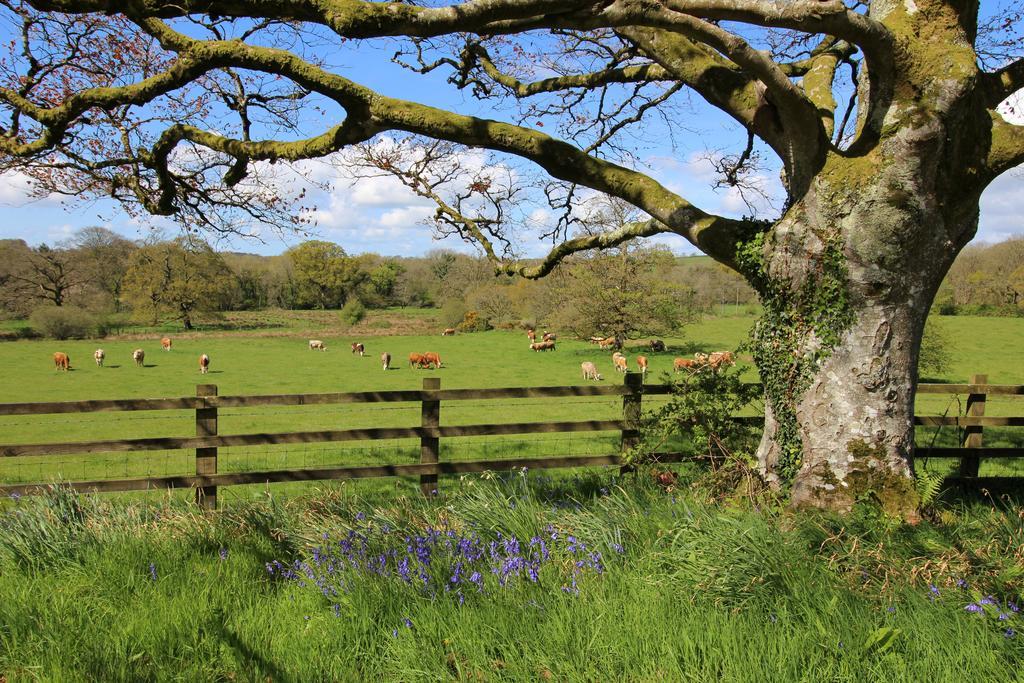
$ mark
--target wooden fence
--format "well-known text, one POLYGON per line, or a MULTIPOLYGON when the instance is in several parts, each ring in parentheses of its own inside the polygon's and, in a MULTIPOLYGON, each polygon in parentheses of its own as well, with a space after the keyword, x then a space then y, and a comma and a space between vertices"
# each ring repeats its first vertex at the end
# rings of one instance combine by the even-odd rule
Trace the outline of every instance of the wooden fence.
MULTIPOLYGON (((206 508, 216 508, 218 487, 227 485, 394 476, 419 476, 422 491, 427 495, 437 489, 439 475, 528 467, 534 469, 611 465, 621 464, 621 453, 638 443, 643 396, 669 394, 671 385, 643 384, 640 373, 627 373, 622 386, 565 386, 474 389, 442 389, 439 378, 425 378, 421 390, 343 393, 219 396, 216 385, 198 385, 195 397, 0 404, 0 416, 127 411, 191 410, 195 411, 195 436, 29 444, 0 445, 0 457, 15 457, 166 450, 195 450, 195 475, 162 476, 66 482, 76 490, 91 492, 130 491, 166 488, 195 488, 197 503, 206 508), (218 409, 224 408, 388 403, 417 401, 421 407, 421 426, 222 435, 218 433, 218 409), (420 439, 419 463, 269 470, 226 473, 217 472, 218 448, 227 447, 382 440, 380 439, 420 439), (622 418, 613 420, 501 423, 441 426, 441 405, 450 401, 532 398, 612 397, 622 396, 622 418), (620 449, 616 453, 440 462, 440 442, 444 438, 547 433, 595 432, 618 431, 621 435, 620 449)), ((959 448, 918 448, 918 457, 962 457, 958 481, 984 483, 978 474, 980 458, 1024 457, 1024 448, 988 448, 981 446, 983 426, 1024 426, 1024 417, 984 417, 987 395, 1024 395, 1024 385, 987 385, 985 375, 976 375, 965 385, 920 384, 919 393, 967 394, 967 416, 916 416, 916 425, 964 427, 965 437, 959 448)), ((46 484, 42 482, 0 484, 0 493, 34 493, 46 484)), ((658 453, 663 462, 680 461, 680 453, 658 453)), ((737 418, 746 421, 757 421, 761 418, 737 418)))

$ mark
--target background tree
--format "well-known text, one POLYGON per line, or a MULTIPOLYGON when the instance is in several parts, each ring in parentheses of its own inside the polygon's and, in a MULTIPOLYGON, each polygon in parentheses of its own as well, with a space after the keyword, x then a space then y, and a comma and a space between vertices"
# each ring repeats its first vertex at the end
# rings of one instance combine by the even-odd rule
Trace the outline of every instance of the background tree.
POLYGON ((295 306, 301 308, 314 308, 325 309, 342 307, 348 298, 365 279, 366 275, 356 260, 348 257, 343 248, 336 244, 328 242, 315 240, 305 242, 287 251, 292 269, 292 277, 295 284, 295 306))
POLYGON ((354 156, 438 204, 434 230, 476 242, 499 271, 541 278, 572 252, 614 246, 633 238, 673 231, 749 280, 766 308, 751 345, 766 391, 765 431, 757 453, 765 479, 791 492, 793 504, 846 509, 868 488, 893 512, 912 514, 913 407, 919 349, 926 316, 942 277, 977 229, 980 194, 994 178, 1024 162, 1024 127, 1008 122, 996 109, 1024 86, 1020 4, 995 17, 968 0, 791 0, 558 0, 493 0, 456 3, 240 1, 114 3, 110 0, 28 0, 0 5, 15 29, 0 74, 0 106, 9 116, 0 131, 0 169, 17 169, 33 177, 37 192, 115 198, 132 210, 175 216, 191 227, 240 231, 251 218, 277 225, 308 213, 291 209, 272 177, 284 164, 365 146, 354 156), (717 163, 724 183, 739 190, 749 184, 751 164, 767 153, 777 158, 784 182, 783 214, 737 219, 706 212, 638 167, 629 135, 636 125, 662 113, 667 135, 685 135, 676 107, 694 94, 733 121, 738 150, 717 163), (327 38, 352 50, 366 41, 401 42, 395 60, 415 74, 446 72, 450 83, 481 99, 510 98, 524 106, 493 121, 376 93, 349 77, 362 69, 329 71, 315 48, 327 38), (504 170, 518 159, 533 164, 549 177, 533 186, 554 212, 539 230, 555 246, 539 264, 521 263, 514 228, 529 226, 532 215, 520 216, 526 177, 504 170), (583 187, 619 198, 643 211, 644 220, 607 231, 572 237, 583 187), (460 144, 502 155, 475 165, 454 163, 460 144), (371 140, 388 134, 406 151, 375 154, 371 140), (328 128, 310 130, 320 118, 303 112, 330 105, 328 128))
POLYGON ((132 257, 123 284, 123 296, 131 305, 135 318, 156 324, 165 321, 180 320, 186 330, 192 330, 196 315, 221 311, 233 295, 236 284, 231 272, 221 257, 207 244, 180 239, 141 247, 132 257))
POLYGON ((105 303, 107 307, 116 308, 120 305, 122 284, 131 254, 138 248, 134 243, 103 227, 94 226, 81 229, 70 240, 68 246, 76 251, 82 278, 92 287, 105 295, 105 303))
POLYGON ((75 290, 80 288, 84 281, 84 276, 76 253, 70 249, 54 248, 43 244, 30 250, 24 268, 10 276, 18 293, 22 296, 59 307, 64 305, 75 290))
POLYGON ((551 315, 556 327, 571 331, 577 338, 586 339, 593 335, 616 335, 622 340, 650 335, 661 335, 677 331, 687 319, 692 295, 684 286, 663 279, 662 272, 670 268, 674 258, 667 250, 644 248, 631 245, 622 245, 609 253, 601 252, 583 257, 577 256, 559 266, 558 286, 554 292, 556 307, 551 315))

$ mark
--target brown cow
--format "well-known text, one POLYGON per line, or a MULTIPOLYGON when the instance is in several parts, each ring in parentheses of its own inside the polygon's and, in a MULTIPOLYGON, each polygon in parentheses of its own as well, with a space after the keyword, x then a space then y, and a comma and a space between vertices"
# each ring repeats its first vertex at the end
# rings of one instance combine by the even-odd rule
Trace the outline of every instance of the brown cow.
POLYGON ((202 354, 199 358, 199 367, 201 374, 207 374, 210 362, 210 357, 206 354, 202 354))
POLYGON ((654 339, 650 341, 650 347, 653 352, 664 352, 666 347, 665 348, 665 344, 662 340, 654 339))
POLYGON ((410 368, 423 367, 423 354, 414 352, 409 354, 408 359, 410 368))
POLYGON ((430 352, 425 352, 423 355, 423 360, 426 366, 428 367, 432 365, 435 369, 440 369, 442 365, 440 357, 438 353, 430 352))
POLYGON ((55 368, 60 371, 68 371, 70 368, 70 360, 68 355, 62 352, 55 352, 53 355, 53 359, 55 364, 55 368))
POLYGON ((697 361, 691 359, 675 358, 673 364, 673 369, 675 373, 685 369, 691 372, 698 367, 697 361))
POLYGON ((642 355, 638 355, 636 360, 640 373, 645 376, 648 369, 648 361, 647 357, 642 355))
POLYGON ((542 341, 545 342, 552 341, 556 341, 557 338, 555 334, 545 331, 543 334, 542 341))
POLYGON ((322 340, 309 340, 309 350, 316 350, 325 351, 326 349, 325 343, 322 340))
POLYGON ((708 363, 710 367, 716 370, 724 366, 731 366, 736 365, 731 352, 712 352, 708 358, 708 363))
POLYGON ((136 349, 132 352, 132 357, 135 363, 139 367, 144 367, 145 352, 140 348, 136 349))
POLYGON ((611 348, 620 349, 622 348, 622 343, 620 339, 616 336, 612 336, 604 339, 598 343, 599 347, 603 349, 607 349, 611 348))
POLYGON ((534 329, 531 328, 527 330, 527 335, 531 343, 537 342, 536 341, 536 334, 534 329))
POLYGON ((445 328, 442 333, 442 336, 453 336, 456 334, 456 330, 453 328, 445 328))
POLYGON ((556 350, 556 346, 554 341, 543 341, 541 342, 535 342, 530 344, 530 349, 539 352, 539 351, 556 350))
POLYGON ((163 350, 167 351, 171 351, 172 347, 172 339, 165 337, 161 339, 161 346, 163 350))
POLYGON ((365 354, 365 349, 363 344, 355 342, 351 344, 351 351, 353 354, 358 353, 362 358, 365 354))
POLYGON ((628 370, 626 357, 620 353, 616 352, 612 357, 613 364, 616 370, 625 374, 628 370))
POLYGON ((380 356, 383 368, 385 371, 389 370, 391 359, 391 355, 387 352, 383 352, 380 356))
POLYGON ((698 366, 707 366, 709 363, 709 355, 701 352, 697 352, 694 354, 694 358, 698 366))

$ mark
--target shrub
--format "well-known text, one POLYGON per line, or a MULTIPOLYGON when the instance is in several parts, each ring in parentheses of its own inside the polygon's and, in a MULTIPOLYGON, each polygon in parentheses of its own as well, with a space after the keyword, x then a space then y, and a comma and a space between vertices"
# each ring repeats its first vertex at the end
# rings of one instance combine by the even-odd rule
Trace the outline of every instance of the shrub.
POLYGON ((340 316, 342 321, 350 325, 354 325, 360 322, 366 316, 366 308, 360 299, 354 297, 349 299, 345 306, 341 309, 340 316))
POLYGON ((90 336, 94 329, 96 322, 95 317, 87 311, 75 307, 64 306, 60 307, 46 307, 38 308, 29 316, 32 327, 44 335, 58 339, 84 338, 90 336))
POLYGON ((446 327, 456 327, 463 321, 469 309, 463 300, 457 299, 449 299, 443 305, 440 313, 441 323, 446 327))
POLYGON ((663 450, 668 444, 709 465, 714 469, 731 460, 743 460, 753 454, 761 429, 732 419, 761 395, 758 386, 741 382, 740 371, 734 368, 722 368, 716 371, 706 366, 694 372, 684 372, 666 377, 671 387, 670 400, 664 405, 645 416, 642 431, 645 440, 626 457, 634 465, 651 460, 651 454, 663 450))
POLYGON ((488 319, 482 316, 476 311, 467 311, 462 321, 457 325, 457 329, 461 332, 475 332, 486 331, 493 328, 488 319))

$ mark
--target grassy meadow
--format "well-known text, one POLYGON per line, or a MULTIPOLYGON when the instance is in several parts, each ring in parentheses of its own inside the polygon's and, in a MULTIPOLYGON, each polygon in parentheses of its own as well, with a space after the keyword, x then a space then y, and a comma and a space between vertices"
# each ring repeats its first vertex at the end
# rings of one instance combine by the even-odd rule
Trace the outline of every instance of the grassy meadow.
MULTIPOLYGON (((220 395, 365 391, 420 388, 424 377, 440 377, 444 388, 561 385, 581 384, 580 362, 594 360, 608 383, 623 381, 612 369, 609 354, 585 342, 563 340, 555 352, 532 352, 522 331, 494 331, 443 337, 436 333, 415 335, 330 334, 331 329, 295 331, 298 324, 326 323, 331 313, 315 316, 249 313, 251 327, 268 324, 271 332, 230 334, 213 330, 174 335, 173 351, 160 350, 158 330, 128 338, 65 341, 25 340, 0 343, 0 362, 6 370, 0 402, 11 402, 190 396, 201 382, 217 383, 220 395), (441 370, 410 369, 405 359, 413 352, 438 351, 445 365, 441 370), (72 372, 55 372, 51 358, 57 349, 70 354, 72 372), (200 376, 196 360, 202 352, 212 357, 210 374, 200 376), (136 367, 130 357, 134 347, 146 350, 145 368, 136 367), (309 351, 307 340, 314 336, 327 342, 326 352, 309 351), (101 346, 107 354, 104 368, 94 365, 91 352, 101 346), (383 350, 392 354, 392 370, 383 371, 378 358, 383 350), (348 345, 357 340, 366 344, 366 357, 352 354, 348 345)), ((194 414, 190 411, 139 412, 0 417, 3 444, 194 435, 194 414)), ((991 383, 1024 383, 1024 346, 1016 342, 1024 333, 1024 318, 940 317, 938 323, 952 343, 950 369, 932 381, 963 382, 976 373, 988 374, 991 383)), ((419 404, 404 404, 273 407, 220 410, 220 434, 418 425, 419 404)), ((0 464, 0 481, 18 482, 172 475, 194 472, 194 460, 189 452, 141 452, 4 459, 0 464)), ((378 442, 276 446, 221 449, 219 469, 225 472, 296 467, 412 462, 418 458, 418 444, 410 439, 378 442)), ((441 407, 442 424, 611 419, 621 416, 621 400, 613 398, 557 399, 449 402, 441 407)), ((619 447, 617 433, 454 438, 442 442, 443 459, 491 458, 612 453, 619 447)), ((652 379, 669 370, 674 356, 739 347, 754 319, 740 307, 723 307, 721 314, 687 326, 684 338, 669 338, 666 353, 643 351, 639 343, 626 351, 631 360, 641 351, 650 358, 652 379)), ((960 414, 965 408, 966 396, 923 394, 919 399, 920 414, 960 414)), ((987 415, 1024 415, 1024 399, 1000 396, 988 402, 987 415)), ((986 429, 985 444, 1024 446, 1024 429, 986 429)), ((919 429, 920 444, 953 445, 959 436, 949 427, 919 429)), ((406 315, 412 325, 433 326, 435 321, 421 312, 390 311, 387 320, 406 315)), ((1014 474, 1020 466, 1015 462, 985 462, 983 474, 1014 474)), ((757 380, 748 356, 740 355, 746 379, 757 380)), ((262 487, 232 488, 238 495, 258 495, 262 487)), ((947 469, 956 464, 945 460, 926 466, 947 469)), ((246 315, 238 314, 238 325, 245 327, 246 315)))
POLYGON ((58 680, 323 681, 849 681, 1020 681, 1024 653, 1020 607, 1024 537, 1017 510, 985 506, 948 510, 941 521, 907 527, 864 510, 842 519, 818 515, 789 516, 770 505, 734 508, 712 503, 693 491, 658 489, 648 478, 616 478, 607 472, 559 479, 518 473, 499 479, 467 477, 428 501, 417 496, 360 497, 343 487, 292 498, 241 503, 215 515, 202 515, 180 502, 157 505, 55 492, 45 497, 21 499, 0 520, 0 677, 8 681, 58 680))
MULTIPOLYGON (((0 680, 437 681, 908 681, 1023 681, 1024 513, 1010 502, 945 499, 912 528, 865 505, 846 517, 790 513, 770 499, 722 500, 695 465, 684 465, 666 489, 644 475, 618 476, 614 469, 449 476, 432 499, 420 497, 414 479, 226 487, 217 514, 198 513, 186 492, 87 496, 57 486, 45 495, 0 500, 0 680)), ((346 335, 279 329, 267 334, 204 331, 174 337, 174 351, 159 350, 160 331, 100 341, 16 341, 0 343, 3 402, 189 396, 197 383, 216 383, 222 395, 412 389, 436 375, 446 388, 580 384, 579 362, 595 360, 609 382, 620 382, 607 355, 589 344, 564 341, 554 353, 533 353, 522 332, 498 331, 467 335, 346 335), (446 367, 433 371, 408 369, 408 352, 439 351, 446 367), (71 355, 73 372, 56 373, 50 357, 58 349, 71 355), (146 349, 146 368, 135 368, 129 355, 136 346, 146 349), (198 374, 198 354, 211 355, 211 374, 198 374), (307 350, 310 336, 326 340, 326 353, 307 350), (104 369, 91 362, 97 345, 108 353, 104 369), (378 354, 391 352, 395 369, 383 372, 378 354), (350 341, 366 344, 365 359, 349 353, 350 341)), ((17 443, 194 434, 192 411, 0 417, 0 442, 17 443)), ((984 372, 992 383, 1024 383, 1023 320, 940 318, 939 323, 955 343, 950 370, 935 380, 955 383, 984 372)), ((418 424, 419 404, 221 409, 219 433, 418 424)), ((2 459, 0 479, 7 482, 188 473, 195 466, 192 453, 149 453, 2 459)), ((220 450, 220 471, 417 460, 418 445, 394 440, 365 447, 350 444, 220 450)), ((442 405, 441 424, 616 418, 621 399, 472 401, 442 405)), ((516 457, 614 452, 618 434, 580 434, 444 440, 442 458, 516 457)), ((753 319, 733 309, 689 326, 665 354, 650 354, 654 375, 670 368, 673 356, 738 347, 753 319)), ((923 396, 919 412, 959 411, 953 396, 923 396)), ((990 401, 986 414, 1024 415, 1019 397, 990 401)), ((986 443, 1014 442, 1013 428, 986 431, 986 443)), ((983 473, 1011 472, 1014 464, 983 464, 983 473)))

